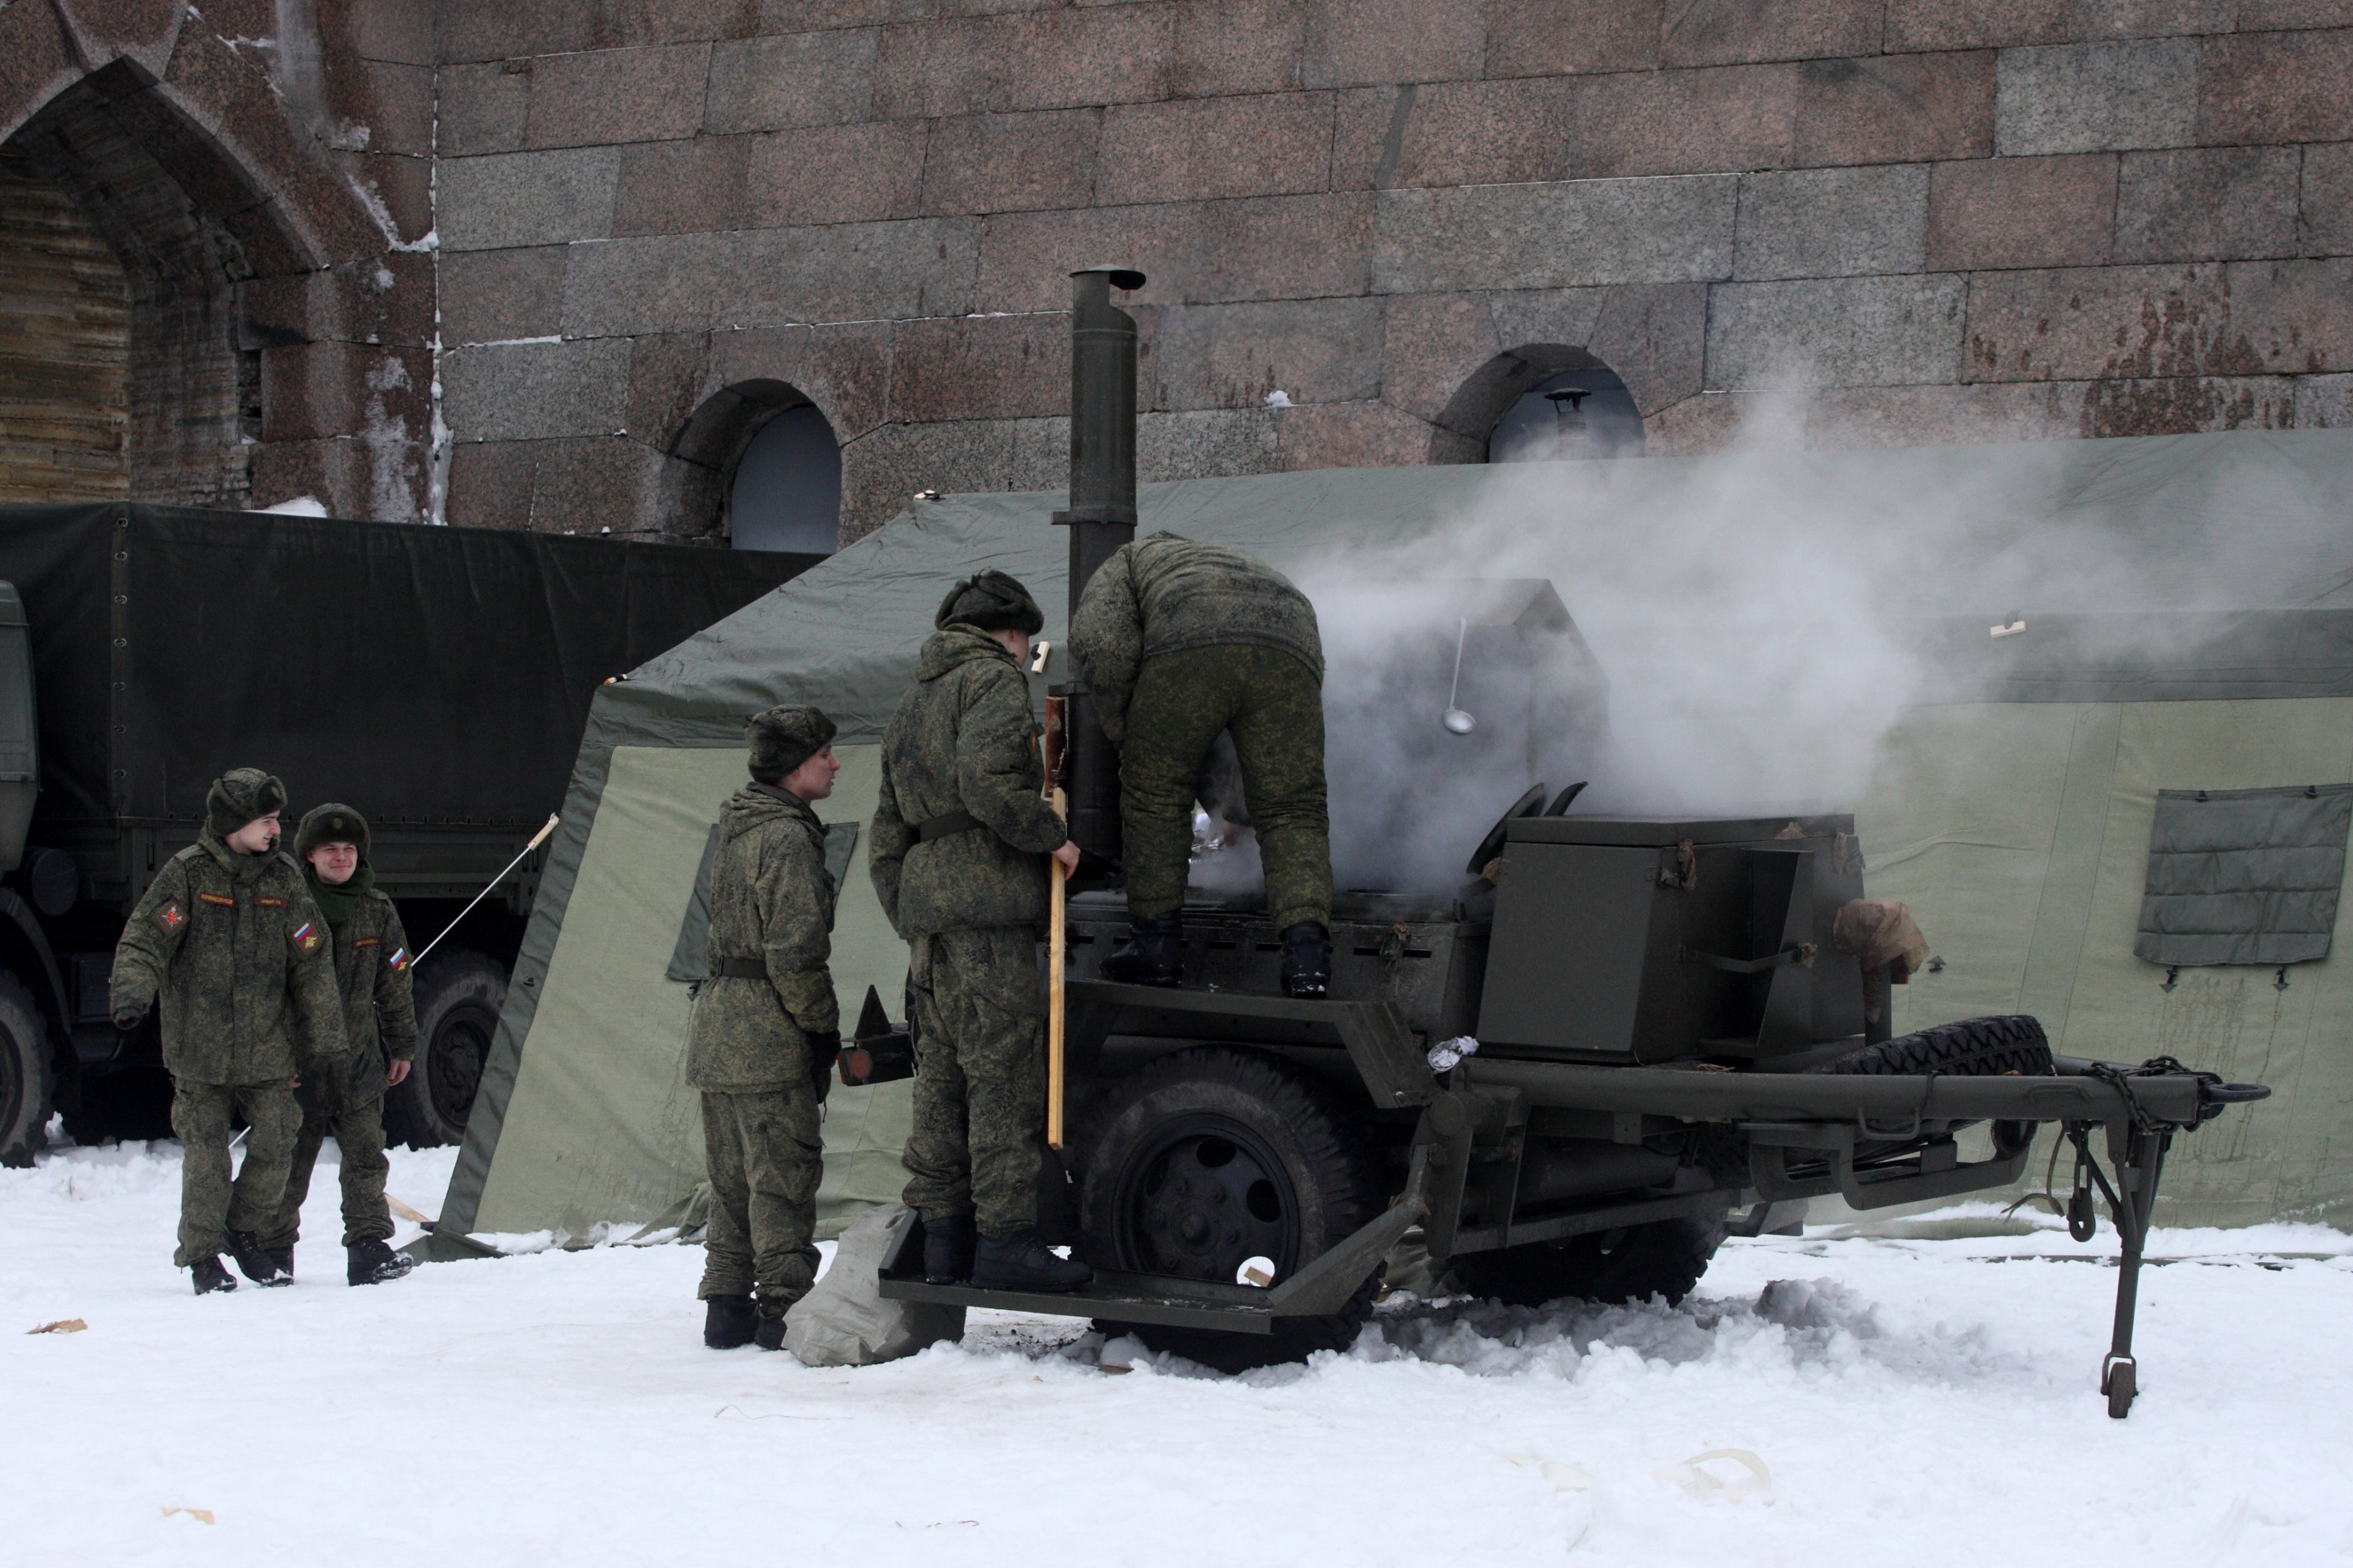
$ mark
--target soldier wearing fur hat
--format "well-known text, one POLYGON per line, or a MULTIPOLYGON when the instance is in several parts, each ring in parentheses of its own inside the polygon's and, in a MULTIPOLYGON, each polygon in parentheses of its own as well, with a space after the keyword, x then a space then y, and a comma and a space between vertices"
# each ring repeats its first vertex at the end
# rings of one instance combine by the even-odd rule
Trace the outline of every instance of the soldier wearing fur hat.
POLYGON ((396 1279, 413 1268, 413 1260, 390 1249, 393 1226, 387 1202, 383 1102, 387 1088, 403 1080, 410 1070, 417 1043, 407 940, 392 899, 375 887, 375 872, 368 861, 370 826, 356 809, 334 802, 315 807, 301 820, 293 847, 309 892, 330 928, 349 1051, 342 1059, 314 1064, 296 1093, 304 1112, 280 1205, 262 1241, 281 1271, 291 1277, 301 1208, 322 1141, 331 1134, 338 1143, 347 1283, 355 1287, 396 1279))
POLYGON ((824 858, 825 829, 811 805, 830 795, 839 766, 830 745, 836 726, 815 707, 774 707, 747 723, 749 781, 722 808, 720 848, 711 874, 706 978, 697 990, 690 1025, 688 1081, 701 1091, 712 1205, 700 1298, 706 1303, 705 1344, 722 1350, 756 1342, 765 1351, 782 1349, 787 1310, 811 1289, 818 1259, 813 1239, 816 1194, 822 1173, 819 1109, 840 1044, 838 1007, 828 963, 837 891, 824 858))
POLYGON ((174 1080, 173 1127, 185 1144, 182 1207, 175 1266, 190 1268, 196 1294, 235 1289, 218 1257, 226 1245, 247 1277, 264 1286, 291 1283, 260 1243, 281 1202, 301 1116, 293 1094, 297 1076, 340 1061, 347 1044, 328 930, 293 860, 276 849, 286 791, 280 780, 258 769, 239 768, 213 781, 200 837, 160 868, 122 931, 111 980, 111 1008, 117 1029, 134 1029, 160 999, 164 1061, 174 1080), (230 1121, 240 1112, 250 1129, 244 1166, 231 1182, 230 1121))
POLYGON ((884 732, 881 788, 868 860, 882 909, 912 948, 909 986, 917 1051, 913 1126, 902 1159, 911 1175, 904 1199, 924 1220, 926 1279, 1005 1289, 1071 1290, 1092 1278, 1086 1267, 1057 1258, 1038 1237, 1036 1206, 1045 1109, 1043 1019, 1037 944, 1049 906, 1048 857, 1074 868, 1079 853, 1042 794, 1042 766, 1022 663, 1043 615, 1018 580, 989 570, 950 589, 919 658, 916 678, 884 732))

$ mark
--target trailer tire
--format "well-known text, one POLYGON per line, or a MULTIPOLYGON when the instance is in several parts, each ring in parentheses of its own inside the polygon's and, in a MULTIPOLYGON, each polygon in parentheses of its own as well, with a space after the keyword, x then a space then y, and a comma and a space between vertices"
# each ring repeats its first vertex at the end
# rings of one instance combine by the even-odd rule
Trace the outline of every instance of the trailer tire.
POLYGON ((21 1168, 32 1166, 36 1155, 46 1146, 46 1129, 52 1110, 53 1083, 50 1033, 41 1012, 29 991, 12 974, 0 973, 0 1166, 21 1168))
POLYGON ((419 1148, 459 1142, 486 1065, 507 989, 507 971, 488 956, 464 948, 436 954, 416 968, 414 985, 418 1045, 415 1068, 403 1082, 388 1089, 384 1102, 386 1140, 419 1148))
POLYGON ((1811 1074, 1983 1076, 2047 1076, 2053 1071, 2052 1055, 2044 1029, 2037 1018, 2023 1015, 1985 1016, 1936 1026, 1860 1047, 1806 1070, 1811 1074))
MULTIPOLYGON (((1378 1164, 1354 1124, 1329 1092, 1278 1058, 1248 1049, 1204 1046, 1176 1052, 1145 1066, 1120 1086, 1093 1142, 1081 1195, 1082 1257, 1100 1267, 1233 1283, 1238 1267, 1252 1255, 1271 1258, 1280 1280, 1378 1215, 1387 1199, 1378 1164)), ((1149 1347, 1229 1373, 1303 1359, 1316 1351, 1346 1349, 1366 1322, 1380 1279, 1376 1269, 1339 1313, 1291 1321, 1266 1335, 1107 1321, 1096 1324, 1107 1335, 1132 1333, 1149 1347)))
POLYGON ((1704 1275, 1725 1235, 1722 1215, 1662 1220, 1609 1232, 1465 1255, 1453 1260, 1453 1272, 1467 1292, 1515 1306, 1535 1307, 1567 1298, 1616 1305, 1662 1297, 1670 1306, 1680 1303, 1704 1275))

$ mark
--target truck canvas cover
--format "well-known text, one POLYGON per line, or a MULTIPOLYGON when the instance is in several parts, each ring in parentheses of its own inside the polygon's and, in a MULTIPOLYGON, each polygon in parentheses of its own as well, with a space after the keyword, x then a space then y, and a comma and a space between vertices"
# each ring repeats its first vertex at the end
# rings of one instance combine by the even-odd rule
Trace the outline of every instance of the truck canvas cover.
POLYGON ((100 823, 200 821, 208 782, 229 766, 263 764, 284 778, 296 810, 324 799, 352 800, 380 823, 473 824, 534 831, 561 800, 591 700, 601 684, 755 599, 810 563, 809 556, 679 548, 600 539, 115 504, 0 507, 0 577, 16 584, 34 632, 44 788, 36 811, 35 841, 61 842, 100 823))

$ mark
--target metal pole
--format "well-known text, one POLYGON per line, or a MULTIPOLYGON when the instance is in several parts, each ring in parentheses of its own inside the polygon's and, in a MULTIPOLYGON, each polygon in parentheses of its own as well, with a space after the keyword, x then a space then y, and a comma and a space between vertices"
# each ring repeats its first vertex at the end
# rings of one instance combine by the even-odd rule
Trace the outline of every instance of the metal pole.
POLYGON ((558 824, 559 816, 552 814, 548 820, 519 854, 470 900, 460 912, 411 960, 412 966, 417 963, 469 914, 475 906, 529 855, 543 842, 558 824))

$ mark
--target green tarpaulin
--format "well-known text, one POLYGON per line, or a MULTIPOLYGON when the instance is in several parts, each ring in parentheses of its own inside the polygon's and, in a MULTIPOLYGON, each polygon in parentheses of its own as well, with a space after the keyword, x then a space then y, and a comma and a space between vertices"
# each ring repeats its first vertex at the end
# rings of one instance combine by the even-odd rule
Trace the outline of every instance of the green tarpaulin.
MULTIPOLYGON (((1900 1026, 2020 1009, 2042 1016, 2062 1049, 2137 1061, 2158 1052, 2277 1088, 2277 1097, 2182 1143, 2170 1176, 2167 1219, 2232 1224, 2293 1215, 2344 1222, 2353 1178, 2353 978, 2342 952, 2288 969, 2182 969, 2176 979, 2133 953, 2159 791, 2327 785, 2353 781, 2353 546, 2340 498, 2353 494, 2353 437, 2315 431, 1609 464, 1338 470, 1143 486, 1145 524, 1241 546, 1285 568, 1431 535, 1461 516, 1525 507, 1531 530, 1556 526, 1529 487, 1606 495, 1624 531, 1697 493, 1800 508, 1815 495, 1875 520, 1856 548, 1937 552, 1907 579, 1911 602, 1894 605, 1931 677, 1886 738, 1857 809, 1873 894, 1912 905, 1936 957, 1898 996, 1900 1026), (1930 540, 1906 536, 1916 498, 1955 496, 1930 540)), ((876 789, 875 745, 948 582, 987 566, 1029 584, 1059 644, 1067 538, 1047 522, 1059 493, 923 500, 885 528, 598 693, 504 1016, 440 1222, 448 1232, 596 1234, 692 1216, 701 1170, 694 1095, 681 1082, 687 985, 667 977, 717 807, 743 774, 743 719, 772 702, 814 701, 837 719, 845 767, 826 819, 862 823, 876 789)), ((833 1093, 821 1206, 829 1231, 862 1205, 896 1197, 908 1086, 833 1093)), ((847 867, 833 966, 846 1016, 875 984, 896 1015, 906 961, 867 884, 862 834, 847 867)), ((1558 526, 1554 585, 1578 614, 1577 555, 1608 519, 1558 526)), ((1679 613, 1706 616, 1703 595, 1681 600, 1679 613)))

